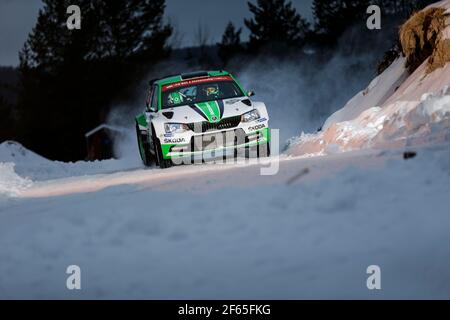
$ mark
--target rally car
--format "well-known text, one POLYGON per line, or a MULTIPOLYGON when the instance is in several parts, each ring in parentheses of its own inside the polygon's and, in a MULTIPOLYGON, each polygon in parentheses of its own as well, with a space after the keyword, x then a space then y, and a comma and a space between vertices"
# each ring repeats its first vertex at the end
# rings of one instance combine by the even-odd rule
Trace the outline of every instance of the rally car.
POLYGON ((220 157, 237 157, 240 150, 244 150, 245 155, 249 155, 250 151, 258 157, 270 156, 270 132, 268 124, 269 118, 265 103, 253 101, 249 98, 255 94, 251 91, 246 92, 235 78, 229 73, 225 71, 202 71, 171 76, 150 81, 150 87, 145 110, 135 118, 137 138, 140 155, 144 164, 148 166, 154 162, 162 168, 167 168, 175 164, 220 157))

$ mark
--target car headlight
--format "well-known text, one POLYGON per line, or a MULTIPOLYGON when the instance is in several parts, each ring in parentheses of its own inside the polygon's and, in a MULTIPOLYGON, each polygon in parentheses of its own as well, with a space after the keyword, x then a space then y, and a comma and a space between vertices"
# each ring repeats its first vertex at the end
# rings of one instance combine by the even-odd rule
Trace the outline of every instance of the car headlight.
POLYGON ((256 120, 260 118, 259 112, 255 109, 251 111, 246 113, 241 116, 241 121, 244 122, 250 122, 256 120))
POLYGON ((181 133, 187 130, 188 130, 188 128, 186 124, 176 123, 165 123, 165 129, 166 133, 181 133))

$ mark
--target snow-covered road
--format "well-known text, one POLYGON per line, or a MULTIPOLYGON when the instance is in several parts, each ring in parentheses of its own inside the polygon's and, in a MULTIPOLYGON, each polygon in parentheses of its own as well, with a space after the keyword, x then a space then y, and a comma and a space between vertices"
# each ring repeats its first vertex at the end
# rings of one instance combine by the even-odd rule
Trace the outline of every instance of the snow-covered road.
POLYGON ((3 196, 0 201, 0 298, 11 298, 249 298, 450 298, 450 147, 446 145, 418 149, 417 157, 405 161, 400 150, 358 152, 304 159, 281 157, 279 173, 273 176, 260 176, 260 167, 268 164, 180 166, 166 170, 143 169, 39 181, 23 185, 19 196, 3 196), (80 266, 82 274, 82 290, 66 290, 66 267, 74 264, 80 266), (382 290, 368 290, 366 286, 366 268, 370 265, 380 265, 382 273, 382 290))
POLYGON ((245 159, 241 158, 227 163, 217 163, 209 162, 202 164, 177 166, 166 170, 160 170, 159 168, 131 169, 124 171, 79 176, 48 180, 37 182, 20 192, 20 196, 24 198, 30 198, 56 196, 78 193, 95 192, 110 187, 121 185, 136 185, 154 190, 204 192, 232 186, 251 188, 257 186, 290 183, 297 181, 296 176, 302 173, 304 169, 308 169, 308 179, 322 177, 351 164, 362 165, 366 168, 373 164, 381 163, 386 159, 378 157, 379 151, 368 150, 363 152, 352 153, 323 157, 306 158, 281 156, 268 159, 245 159), (271 167, 273 168, 273 174, 267 175, 261 173, 271 167))

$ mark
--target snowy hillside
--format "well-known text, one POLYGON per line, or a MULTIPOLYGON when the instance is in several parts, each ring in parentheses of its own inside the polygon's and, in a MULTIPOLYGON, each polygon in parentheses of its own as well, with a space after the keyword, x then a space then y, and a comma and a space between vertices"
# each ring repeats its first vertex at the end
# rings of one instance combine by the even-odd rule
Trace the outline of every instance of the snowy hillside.
MULTIPOLYGON (((399 57, 379 76, 372 81, 366 89, 359 93, 353 98, 340 110, 329 117, 325 123, 322 131, 317 134, 303 135, 291 143, 288 153, 292 155, 321 155, 365 148, 400 147, 424 143, 450 141, 450 64, 447 60, 443 60, 444 65, 430 71, 430 58, 425 60, 412 74, 408 73, 405 57, 399 57)), ((450 0, 445 0, 426 8, 444 8, 445 24, 438 37, 443 45, 445 54, 449 57, 450 42, 450 0)))
POLYGON ((322 129, 325 130, 329 128, 333 124, 354 119, 364 111, 374 106, 382 105, 395 91, 404 81, 409 76, 404 66, 405 64, 405 59, 401 57, 395 61, 379 76, 374 79, 365 90, 360 92, 354 97, 341 109, 336 112, 327 119, 322 129))

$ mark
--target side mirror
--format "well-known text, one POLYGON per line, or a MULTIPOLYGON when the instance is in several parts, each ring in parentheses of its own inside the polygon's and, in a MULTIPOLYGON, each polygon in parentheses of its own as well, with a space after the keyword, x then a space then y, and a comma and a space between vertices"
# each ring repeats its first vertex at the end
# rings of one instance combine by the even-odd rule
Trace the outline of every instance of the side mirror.
POLYGON ((150 103, 147 102, 146 104, 146 108, 147 112, 156 112, 158 111, 157 108, 152 107, 150 103))
POLYGON ((250 90, 250 91, 247 92, 247 96, 250 97, 254 96, 255 94, 255 92, 250 90))

